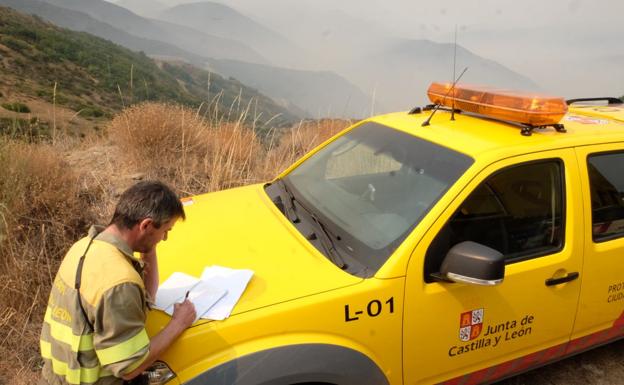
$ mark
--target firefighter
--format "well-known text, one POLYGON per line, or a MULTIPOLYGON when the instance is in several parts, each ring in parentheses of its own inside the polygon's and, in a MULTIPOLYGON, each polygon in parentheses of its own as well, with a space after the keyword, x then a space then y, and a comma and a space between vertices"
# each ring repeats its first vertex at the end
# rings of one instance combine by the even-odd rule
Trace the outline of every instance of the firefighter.
POLYGON ((172 318, 164 329, 150 339, 144 329, 149 302, 154 298, 158 285, 158 269, 155 247, 161 241, 167 239, 168 232, 179 219, 185 220, 184 209, 176 194, 161 182, 148 181, 135 184, 121 195, 110 224, 105 227, 92 226, 87 237, 75 243, 67 253, 60 266, 52 287, 41 333, 41 353, 44 361, 41 384, 51 385, 72 384, 95 384, 100 385, 121 384, 138 376, 158 358, 195 319, 195 308, 189 300, 176 304, 172 318))

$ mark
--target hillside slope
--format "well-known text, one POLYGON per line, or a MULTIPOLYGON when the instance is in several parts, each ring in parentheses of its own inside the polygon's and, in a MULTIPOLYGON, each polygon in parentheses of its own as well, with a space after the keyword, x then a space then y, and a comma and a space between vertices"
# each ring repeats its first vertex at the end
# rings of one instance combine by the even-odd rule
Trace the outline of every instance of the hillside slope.
MULTIPOLYGON (((98 0, 87 0, 82 3, 69 0, 0 0, 0 5, 7 5, 24 12, 35 14, 60 26, 74 30, 87 32, 111 41, 136 51, 144 51, 148 56, 168 60, 183 60, 203 69, 208 62, 210 68, 227 77, 231 76, 253 87, 274 100, 280 100, 279 104, 289 108, 292 113, 301 116, 319 117, 319 113, 330 112, 331 116, 349 118, 362 115, 363 110, 368 112, 371 98, 343 77, 327 71, 305 71, 233 60, 234 66, 230 67, 217 64, 230 59, 211 59, 186 49, 182 45, 170 44, 159 39, 167 39, 168 34, 155 32, 156 25, 160 23, 171 26, 168 22, 145 19, 114 5, 98 0), (148 26, 155 35, 150 38, 138 37, 128 32, 135 28, 142 26, 148 26), (54 5, 51 2, 87 11, 87 13, 54 5), (111 15, 105 22, 96 18, 111 15), (109 18, 111 23, 122 26, 119 28, 108 24, 109 18), (133 28, 125 28, 128 22, 133 28)), ((185 35, 177 35, 176 41, 185 41, 185 35)), ((188 30, 180 26, 172 26, 173 30, 188 30)))
POLYGON ((138 15, 146 17, 153 18, 157 16, 161 11, 165 10, 168 6, 160 1, 154 0, 115 0, 114 3, 133 12, 138 15))
MULTIPOLYGON (((329 7, 327 2, 320 4, 311 0, 300 1, 278 0, 253 1, 231 0, 240 9, 247 13, 306 49, 308 53, 308 69, 330 69, 357 86, 366 93, 374 95, 375 113, 409 109, 428 102, 424 96, 428 85, 433 81, 449 81, 453 76, 453 59, 454 45, 438 41, 404 38, 388 29, 382 20, 385 16, 381 14, 374 18, 361 18, 360 6, 348 11, 344 4, 329 7)), ((461 81, 482 83, 502 87, 509 87, 527 90, 535 89, 536 85, 533 80, 491 59, 460 38, 457 50, 457 75, 466 67, 470 67, 461 81)), ((422 13, 411 14, 413 33, 402 36, 417 36, 419 29, 432 23, 422 13)), ((539 66, 540 59, 522 57, 520 50, 512 58, 534 62, 539 66)), ((384 6, 375 6, 368 9, 380 9, 384 6)))
POLYGON ((203 57, 224 58, 267 64, 269 61, 262 55, 245 44, 230 38, 224 38, 206 34, 183 25, 179 25, 157 20, 147 19, 139 16, 124 8, 103 0, 43 0, 56 6, 84 13, 99 21, 107 23, 119 29, 138 37, 161 41, 181 48, 203 57))
MULTIPOLYGON (((539 91, 537 84, 530 79, 496 62, 481 56, 459 45, 455 48, 454 44, 437 42, 426 40, 388 39, 385 44, 379 46, 373 51, 365 53, 355 61, 343 66, 340 72, 364 90, 375 90, 377 99, 396 109, 404 110, 428 103, 425 92, 432 81, 451 81, 453 76, 454 53, 457 49, 455 76, 459 75, 463 69, 468 69, 461 79, 461 83, 474 83, 485 84, 497 87, 534 91, 539 91)), ((383 106, 376 106, 376 112, 384 112, 383 106)))
POLYGON ((65 30, 38 18, 22 14, 8 8, 0 7, 0 68, 3 75, 0 79, 0 102, 4 104, 20 101, 41 101, 67 107, 83 117, 105 118, 131 104, 148 100, 155 101, 176 102, 194 107, 210 104, 212 100, 222 111, 228 111, 232 105, 244 106, 251 102, 255 110, 265 121, 278 114, 275 124, 295 119, 293 115, 262 94, 235 81, 183 64, 158 63, 141 53, 136 53, 110 42, 88 34, 65 30))
POLYGON ((304 54, 300 48, 283 36, 273 31, 232 8, 225 5, 207 1, 198 2, 178 5, 160 12, 158 19, 186 26, 213 36, 231 39, 244 43, 271 60, 271 62, 281 67, 295 67, 304 54))
POLYGON ((303 116, 310 118, 330 117, 351 118, 364 118, 370 114, 372 98, 362 92, 359 88, 340 76, 330 71, 308 71, 294 70, 228 60, 210 60, 209 67, 213 70, 225 76, 231 76, 271 97, 283 106, 300 112, 303 116))
POLYGON ((202 66, 204 59, 200 56, 184 50, 175 45, 157 40, 138 37, 104 22, 100 21, 83 12, 59 7, 41 0, 0 0, 0 6, 6 6, 23 13, 36 15, 58 26, 75 31, 86 32, 113 42, 135 51, 142 51, 149 55, 172 58, 183 59, 197 66, 202 66))

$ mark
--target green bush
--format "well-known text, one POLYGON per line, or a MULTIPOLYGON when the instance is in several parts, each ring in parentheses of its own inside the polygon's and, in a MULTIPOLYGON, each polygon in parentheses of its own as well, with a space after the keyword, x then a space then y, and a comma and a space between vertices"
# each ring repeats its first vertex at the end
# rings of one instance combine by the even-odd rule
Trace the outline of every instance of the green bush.
POLYGON ((80 116, 87 117, 96 117, 94 118, 102 117, 106 114, 105 113, 104 111, 96 107, 85 107, 80 110, 80 116))
POLYGON ((30 113, 31 111, 29 107, 25 104, 18 102, 14 102, 12 103, 5 103, 1 104, 3 108, 7 109, 7 110, 16 112, 21 113, 30 113))
POLYGON ((15 140, 19 140, 31 143, 46 142, 51 138, 50 126, 49 122, 42 121, 34 117, 29 120, 22 119, 0 118, 0 141, 1 141, 8 137, 15 140))
POLYGON ((30 48, 29 44, 21 40, 19 40, 9 36, 4 36, 0 37, 0 43, 18 52, 22 52, 30 48))

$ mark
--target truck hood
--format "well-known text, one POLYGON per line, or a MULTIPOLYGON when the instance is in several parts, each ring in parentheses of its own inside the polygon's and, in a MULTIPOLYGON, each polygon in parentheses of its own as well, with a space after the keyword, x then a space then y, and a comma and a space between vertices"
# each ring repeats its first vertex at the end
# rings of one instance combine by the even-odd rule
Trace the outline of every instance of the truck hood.
MULTIPOLYGON (((233 310, 232 315, 357 283, 363 280, 341 270, 319 252, 295 229, 275 206, 266 194, 262 185, 253 185, 194 197, 185 200, 186 221, 178 221, 166 240, 158 245, 159 275, 161 283, 176 271, 199 277, 206 266, 218 265, 236 269, 250 269, 255 273, 241 298, 233 310)), ((165 320, 163 313, 149 317, 165 320)))

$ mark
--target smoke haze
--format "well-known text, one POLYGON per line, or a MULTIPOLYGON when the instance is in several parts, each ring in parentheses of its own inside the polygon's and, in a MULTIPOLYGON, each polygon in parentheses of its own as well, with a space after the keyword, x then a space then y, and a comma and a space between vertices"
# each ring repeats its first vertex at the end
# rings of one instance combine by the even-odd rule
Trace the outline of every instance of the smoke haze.
MULTIPOLYGON (((368 46, 379 46, 385 38, 421 40, 429 40, 440 43, 453 43, 456 27, 458 31, 457 43, 476 55, 499 63, 534 82, 542 91, 567 97, 596 96, 621 96, 624 92, 624 45, 621 41, 624 28, 621 18, 624 13, 624 2, 610 0, 587 1, 492 0, 470 1, 450 0, 443 2, 417 2, 405 0, 296 0, 214 0, 235 9, 248 17, 281 34, 307 51, 306 61, 292 66, 303 69, 336 71, 351 80, 356 79, 343 72, 349 69, 343 67, 351 47, 361 52, 368 46)), ((180 0, 158 0, 164 7, 194 2, 180 0)), ((452 76, 452 63, 448 63, 448 79, 452 76)), ((464 64, 458 61, 457 68, 463 68, 464 64)), ((143 10, 147 16, 149 6, 143 10)))

